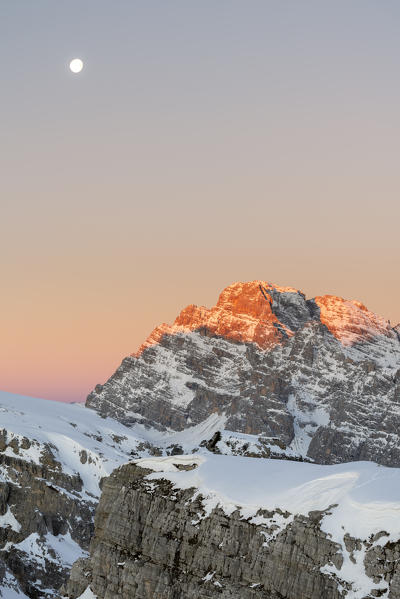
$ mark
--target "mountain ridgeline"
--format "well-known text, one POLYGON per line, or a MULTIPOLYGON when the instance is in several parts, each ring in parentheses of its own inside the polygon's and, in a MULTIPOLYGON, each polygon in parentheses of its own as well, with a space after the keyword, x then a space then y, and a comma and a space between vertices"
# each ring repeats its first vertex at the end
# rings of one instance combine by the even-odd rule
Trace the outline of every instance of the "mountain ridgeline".
POLYGON ((288 287, 282 288, 263 281, 233 284, 222 292, 216 305, 211 309, 190 305, 181 312, 172 326, 164 324, 156 328, 135 354, 124 359, 121 365, 104 385, 98 385, 87 398, 86 405, 104 416, 112 416, 128 426, 138 423, 161 430, 182 431, 203 422, 213 414, 221 418, 221 440, 216 451, 249 454, 249 444, 253 437, 252 453, 307 460, 322 464, 330 464, 367 459, 388 466, 400 466, 400 326, 392 327, 389 322, 369 311, 362 303, 333 296, 320 296, 309 300, 298 290, 288 287))

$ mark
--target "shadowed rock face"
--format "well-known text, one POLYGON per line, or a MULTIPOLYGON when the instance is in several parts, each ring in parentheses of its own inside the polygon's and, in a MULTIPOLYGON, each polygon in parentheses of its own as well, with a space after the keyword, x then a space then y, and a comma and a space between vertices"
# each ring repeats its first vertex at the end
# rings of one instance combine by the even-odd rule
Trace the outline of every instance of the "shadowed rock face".
POLYGON ((160 429, 169 428, 179 431, 203 421, 214 412, 226 416, 226 430, 277 439, 292 452, 323 464, 365 459, 392 466, 400 466, 400 345, 398 329, 369 311, 359 302, 328 296, 308 300, 296 289, 275 287, 261 280, 250 283, 236 283, 223 291, 216 306, 210 309, 190 306, 183 311, 172 326, 162 325, 155 330, 135 355, 126 358, 116 372, 103 386, 99 385, 88 397, 86 405, 105 415, 112 415, 128 425, 138 421, 160 429))
MULTIPOLYGON (((254 524, 240 516, 240 508, 228 517, 219 507, 206 516, 200 495, 194 496, 195 489, 181 490, 172 487, 170 482, 162 479, 146 481, 145 476, 151 472, 128 463, 115 471, 105 482, 95 521, 95 535, 91 543, 90 558, 80 560, 73 566, 70 579, 61 593, 72 599, 79 597, 89 587, 98 599, 204 599, 208 598, 231 599, 339 599, 347 594, 349 584, 326 573, 332 565, 340 572, 343 564, 343 548, 330 540, 319 526, 325 512, 310 512, 308 516, 291 516, 286 512, 259 510, 265 524, 254 524), (288 518, 288 524, 281 529, 273 523, 288 518)), ((352 560, 356 551, 365 550, 364 564, 366 574, 377 589, 370 596, 380 596, 379 589, 389 588, 389 599, 400 598, 399 542, 374 546, 371 540, 355 539, 347 535, 345 539, 346 549, 352 560)))

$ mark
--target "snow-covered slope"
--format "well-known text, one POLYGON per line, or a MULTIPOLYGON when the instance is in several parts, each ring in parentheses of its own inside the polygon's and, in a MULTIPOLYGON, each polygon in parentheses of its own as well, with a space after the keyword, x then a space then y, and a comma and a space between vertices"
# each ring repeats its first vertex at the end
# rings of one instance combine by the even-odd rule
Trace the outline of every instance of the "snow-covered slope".
POLYGON ((2 453, 3 456, 16 457, 37 464, 42 462, 43 453, 50 447, 55 461, 61 465, 63 473, 69 475, 79 475, 84 483, 80 494, 83 499, 99 498, 100 493, 99 483, 102 477, 109 475, 113 469, 131 457, 140 443, 151 443, 156 438, 161 438, 160 434, 152 434, 140 425, 129 428, 110 418, 105 418, 85 408, 84 404, 70 404, 26 397, 0 391, 0 425, 7 435, 7 446, 2 453), (31 441, 30 447, 25 449, 22 443, 24 437, 31 441), (17 453, 11 443, 14 438, 20 443, 17 453))
POLYGON ((374 550, 400 541, 400 469, 385 468, 369 462, 359 462, 330 466, 326 466, 277 460, 261 460, 208 454, 197 456, 182 456, 142 459, 134 462, 141 467, 155 472, 147 476, 148 481, 164 479, 171 481, 176 489, 196 489, 202 498, 203 511, 199 518, 207 518, 214 508, 221 507, 227 515, 240 509, 241 518, 265 528, 275 525, 274 533, 266 536, 266 545, 272 542, 283 529, 293 522, 293 517, 298 514, 306 516, 311 512, 319 511, 323 514, 319 525, 332 541, 338 543, 343 560, 340 569, 332 563, 324 566, 324 573, 335 575, 343 587, 346 582, 351 588, 345 595, 347 599, 363 599, 374 590, 380 590, 379 597, 388 597, 389 585, 386 579, 374 580, 367 575, 364 562, 367 550, 371 555, 374 550), (359 548, 351 550, 347 541, 348 536, 360 540, 359 548), (260 515, 261 510, 280 511, 283 515, 275 514, 270 518, 260 515), (194 465, 194 469, 188 470, 182 469, 194 465))
MULTIPOLYGON (((224 429, 226 418, 215 413, 210 415, 205 421, 182 432, 160 431, 138 424, 128 427, 110 418, 104 418, 80 404, 68 404, 21 396, 0 391, 0 589, 7 598, 12 592, 34 597, 38 591, 45 597, 53 596, 57 587, 63 582, 72 563, 86 554, 93 528, 94 511, 101 493, 101 479, 110 475, 113 470, 134 457, 198 451, 201 443, 210 440, 217 431, 224 429), (2 559, 5 564, 4 576, 1 567, 2 559)), ((222 442, 223 450, 231 453, 235 446, 241 447, 245 444, 256 452, 266 451, 258 442, 257 437, 236 434, 226 431, 223 436, 228 443, 222 442)))

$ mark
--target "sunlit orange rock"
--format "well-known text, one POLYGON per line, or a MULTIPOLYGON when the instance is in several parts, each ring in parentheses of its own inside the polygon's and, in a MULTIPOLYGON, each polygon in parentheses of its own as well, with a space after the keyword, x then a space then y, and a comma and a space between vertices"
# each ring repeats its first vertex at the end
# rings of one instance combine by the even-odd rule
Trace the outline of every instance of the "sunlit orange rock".
MULTIPOLYGON (((286 338, 292 336, 294 332, 278 320, 272 309, 273 301, 269 291, 275 290, 281 293, 300 293, 295 288, 272 285, 264 281, 257 280, 250 282, 237 282, 224 289, 220 295, 217 304, 210 309, 203 306, 190 305, 183 309, 172 325, 162 324, 155 329, 134 355, 139 356, 145 348, 158 343, 165 334, 171 335, 205 329, 210 333, 240 342, 253 342, 263 349, 269 349, 286 338)), ((391 327, 389 322, 371 312, 360 302, 353 300, 345 300, 335 295, 317 296, 314 300, 320 310, 320 320, 343 345, 351 345, 364 341, 368 341, 379 335, 390 335, 391 327)))
POLYGON ((263 281, 254 281, 245 283, 234 283, 222 291, 216 305, 210 309, 202 306, 190 305, 183 309, 172 325, 162 324, 154 330, 135 355, 139 355, 146 347, 158 343, 163 335, 182 333, 206 328, 210 333, 241 342, 253 342, 265 349, 281 341, 283 334, 276 325, 285 331, 290 337, 293 333, 288 328, 281 324, 273 313, 271 307, 272 298, 268 295, 268 289, 275 289, 281 292, 297 292, 297 290, 289 287, 279 287, 263 281))
POLYGON ((320 320, 343 345, 352 345, 356 343, 369 341, 373 338, 379 335, 389 336, 391 329, 390 323, 386 320, 370 311, 361 302, 354 300, 347 300, 333 295, 317 296, 315 300, 320 309, 320 320))

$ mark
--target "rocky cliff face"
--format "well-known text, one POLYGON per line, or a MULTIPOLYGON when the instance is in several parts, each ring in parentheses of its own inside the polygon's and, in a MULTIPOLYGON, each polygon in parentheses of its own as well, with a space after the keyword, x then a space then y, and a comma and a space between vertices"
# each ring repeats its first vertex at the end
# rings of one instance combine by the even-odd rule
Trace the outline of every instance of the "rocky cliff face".
MULTIPOLYGON (((96 534, 92 542, 91 557, 75 564, 65 593, 74 599, 82 594, 88 586, 99 599, 182 599, 198 599, 203 598, 237 599, 289 597, 293 599, 314 598, 339 599, 340 595, 333 580, 319 573, 319 569, 337 554, 337 547, 318 529, 318 514, 315 520, 299 517, 274 542, 269 549, 264 547, 265 537, 256 526, 242 519, 239 511, 229 517, 220 509, 216 509, 206 518, 199 521, 199 515, 203 510, 200 497, 193 502, 193 490, 176 492, 168 481, 157 481, 151 489, 143 477, 150 472, 130 464, 123 467, 106 481, 96 517, 96 534)), ((271 529, 262 529, 266 535, 273 533, 273 524, 271 529)), ((267 514, 273 520, 273 512, 267 514)))
POLYGON ((254 435, 268 448, 277 441, 291 457, 296 456, 327 464, 365 459, 392 466, 400 465, 400 409, 400 344, 398 330, 359 303, 328 295, 309 300, 296 289, 276 287, 262 281, 234 284, 223 291, 216 306, 210 309, 191 306, 182 311, 172 326, 164 325, 155 329, 137 353, 127 358, 105 385, 98 385, 88 398, 86 405, 104 415, 112 415, 128 425, 139 422, 161 429, 182 430, 202 422, 213 412, 225 418, 225 429, 234 433, 254 435))
POLYGON ((81 496, 83 482, 78 474, 72 476, 62 472, 61 464, 56 461, 53 450, 48 445, 39 456, 38 464, 27 460, 24 456, 19 457, 19 453, 30 449, 39 450, 38 444, 26 437, 18 438, 9 434, 4 429, 0 431, 0 469, 1 473, 0 486, 0 553, 3 565, 3 574, 0 568, 0 589, 10 592, 14 591, 33 598, 49 597, 59 588, 66 578, 73 562, 88 549, 93 530, 93 518, 96 501, 85 501, 81 496))
MULTIPOLYGON (((337 505, 329 507, 330 496, 325 496, 320 503, 326 509, 310 511, 306 514, 290 514, 287 510, 232 506, 229 511, 220 496, 220 504, 207 505, 211 498, 177 480, 196 465, 188 461, 176 464, 175 484, 162 474, 155 477, 152 470, 131 463, 121 467, 106 480, 95 520, 95 534, 88 559, 79 560, 73 567, 70 580, 62 592, 63 596, 75 599, 87 593, 99 599, 196 599, 204 598, 235 599, 325 599, 381 597, 400 598, 400 543, 388 542, 388 533, 383 530, 365 539, 357 539, 342 531, 342 542, 338 543, 333 534, 324 531, 324 519, 329 518, 337 505)), ((338 529, 345 528, 345 521, 338 516, 338 529)), ((336 497, 340 510, 341 501, 337 493, 336 497)), ((319 483, 319 493, 326 486, 319 483)), ((219 475, 224 476, 224 464, 219 475)))
POLYGON ((167 434, 138 425, 127 428, 115 420, 103 418, 81 405, 65 404, 30 398, 0 392, 0 597, 7 599, 34 599, 54 597, 62 583, 66 580, 73 561, 86 554, 93 531, 94 514, 100 495, 100 482, 119 465, 135 457, 198 451, 201 441, 210 439, 220 426, 221 422, 217 415, 212 415, 200 427, 192 427, 189 433, 167 434))
POLYGON ((73 562, 87 554, 93 531, 94 512, 100 495, 99 483, 103 477, 109 475, 115 467, 134 456, 162 453, 170 443, 159 436, 160 449, 153 446, 151 434, 143 430, 127 429, 117 422, 105 419, 79 405, 64 404, 22 397, 0 392, 0 596, 6 599, 25 598, 37 599, 54 597, 58 589, 66 579, 73 562))

